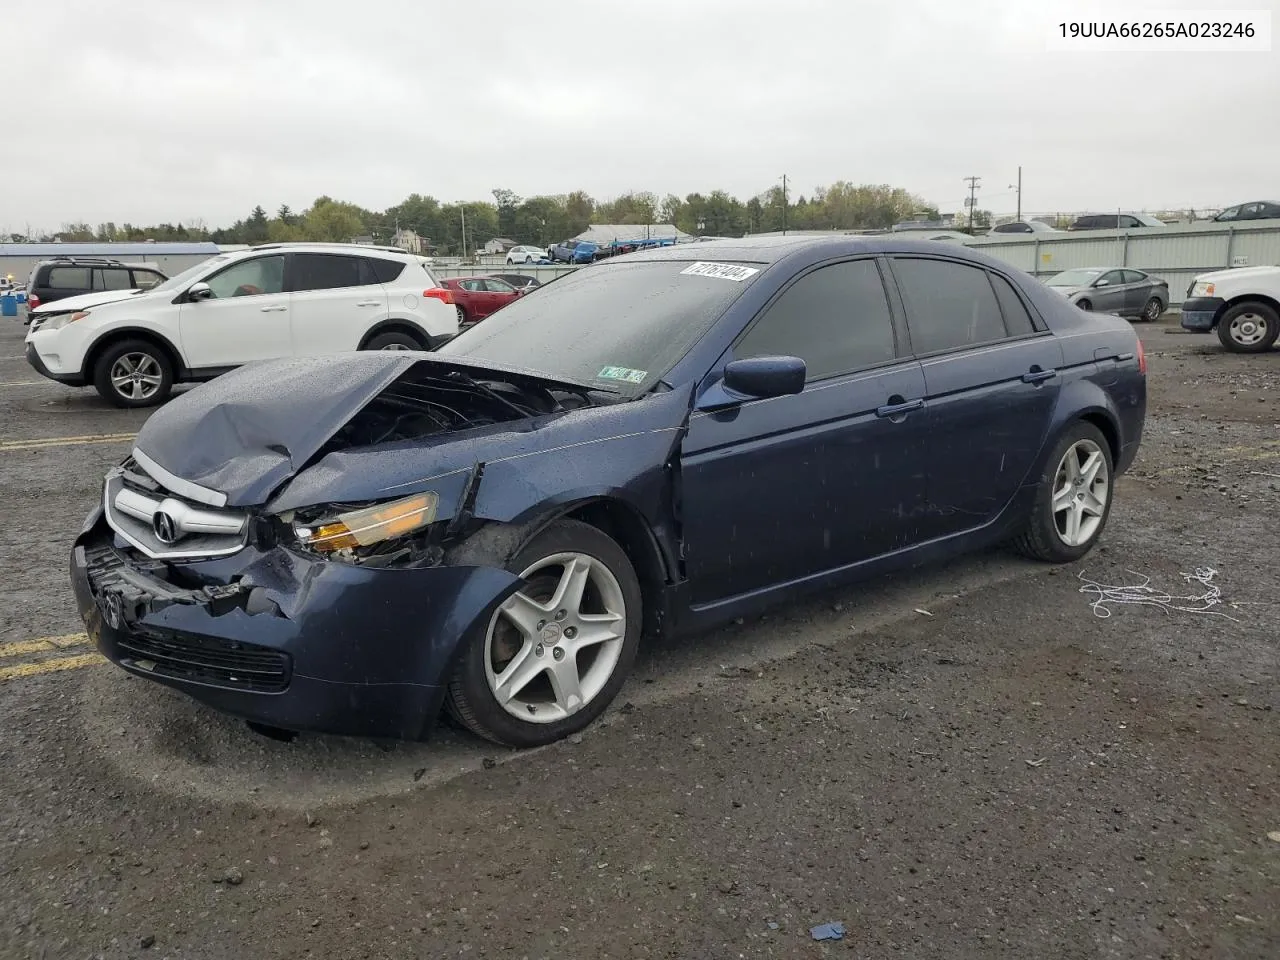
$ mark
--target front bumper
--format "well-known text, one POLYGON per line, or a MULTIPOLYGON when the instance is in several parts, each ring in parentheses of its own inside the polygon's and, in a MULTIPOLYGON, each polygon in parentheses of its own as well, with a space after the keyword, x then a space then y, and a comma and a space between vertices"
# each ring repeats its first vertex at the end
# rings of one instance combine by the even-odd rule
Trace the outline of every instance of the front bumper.
POLYGON ((417 569, 373 569, 311 558, 279 546, 265 550, 250 545, 231 557, 185 563, 150 561, 118 544, 98 509, 93 512, 72 549, 71 576, 78 608, 89 635, 102 654, 128 672, 171 686, 221 711, 261 724, 292 730, 375 738, 425 739, 432 731, 459 645, 517 588, 519 579, 505 570, 487 567, 437 567, 417 569))
POLYGON ((38 373, 47 378, 69 386, 86 386, 86 381, 82 373, 55 373, 51 371, 40 357, 33 343, 27 342, 25 349, 25 355, 28 362, 38 373))
POLYGON ((1182 310, 1180 324, 1184 329, 1200 332, 1205 332, 1213 329, 1215 318, 1226 302, 1223 298, 1215 297, 1188 298, 1182 305, 1182 310))

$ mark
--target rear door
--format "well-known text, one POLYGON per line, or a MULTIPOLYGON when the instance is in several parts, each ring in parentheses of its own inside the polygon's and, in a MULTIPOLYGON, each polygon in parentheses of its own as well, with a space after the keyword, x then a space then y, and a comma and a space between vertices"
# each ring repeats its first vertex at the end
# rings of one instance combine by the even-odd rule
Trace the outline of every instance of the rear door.
POLYGON ((907 546, 924 497, 928 416, 922 400, 924 385, 920 364, 906 355, 877 260, 866 258, 819 266, 792 280, 739 337, 724 360, 776 355, 800 356, 807 364, 807 382, 801 394, 747 401, 726 409, 693 411, 681 453, 681 509, 687 569, 694 603, 703 606, 873 558, 907 546))
POLYGON ((1044 441, 1059 391, 1059 369, 1063 361, 1060 345, 1031 311, 1027 300, 1005 276, 970 263, 936 258, 898 256, 890 261, 904 302, 913 351, 922 364, 930 426, 926 512, 918 525, 920 540, 954 534, 985 525, 995 519, 1027 478, 1044 441))
POLYGON ((1122 278, 1125 295, 1124 306, 1124 313, 1131 315, 1137 315, 1142 312, 1152 292, 1152 280, 1145 274, 1139 271, 1131 270, 1124 270, 1122 278))
POLYGON ((374 325, 388 316, 388 296, 367 259, 359 255, 319 253, 296 253, 291 255, 288 274, 290 297, 292 348, 295 356, 316 355, 356 350, 365 335, 374 325))
POLYGON ((282 253, 236 261, 204 279, 214 295, 208 299, 180 303, 179 308, 180 340, 189 366, 196 370, 233 366, 256 360, 288 356, 292 352, 289 295, 284 288, 285 258, 282 253))

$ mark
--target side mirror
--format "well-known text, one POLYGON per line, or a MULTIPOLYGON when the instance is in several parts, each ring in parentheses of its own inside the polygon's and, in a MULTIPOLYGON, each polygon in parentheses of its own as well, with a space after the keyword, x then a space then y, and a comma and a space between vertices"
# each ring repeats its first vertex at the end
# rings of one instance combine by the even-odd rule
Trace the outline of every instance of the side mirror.
POLYGON ((723 384, 728 390, 747 397, 758 399, 797 394, 803 390, 806 379, 806 365, 804 359, 788 356, 773 356, 752 358, 732 361, 725 367, 723 384))
POLYGON ((198 282, 188 288, 186 297, 189 302, 196 302, 214 298, 213 292, 207 283, 202 282, 198 282))

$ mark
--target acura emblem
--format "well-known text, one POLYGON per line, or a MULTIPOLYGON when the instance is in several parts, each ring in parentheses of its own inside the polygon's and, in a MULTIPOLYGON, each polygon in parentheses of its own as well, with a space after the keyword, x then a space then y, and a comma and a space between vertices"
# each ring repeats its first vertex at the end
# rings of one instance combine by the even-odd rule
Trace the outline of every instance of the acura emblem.
POLYGON ((176 542, 179 537, 176 523, 173 517, 167 513, 162 511, 154 514, 152 522, 153 531, 157 539, 163 544, 170 545, 176 542))

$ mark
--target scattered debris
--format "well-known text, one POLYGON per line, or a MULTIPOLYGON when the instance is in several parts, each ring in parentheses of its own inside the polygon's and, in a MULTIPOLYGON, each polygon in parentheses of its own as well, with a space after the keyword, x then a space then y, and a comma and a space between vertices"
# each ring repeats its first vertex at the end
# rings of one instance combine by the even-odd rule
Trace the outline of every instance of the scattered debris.
POLYGON ((772 930, 779 930, 779 924, 774 921, 768 921, 767 924, 768 928, 772 930))
POLYGON ((846 931, 842 922, 830 922, 815 926, 810 929, 810 933, 813 940, 817 941, 834 940, 842 940, 846 931))
POLYGON ((139 947, 142 949, 148 949, 154 946, 156 939, 154 935, 149 934, 141 937, 139 943, 139 947))
POLYGON ((571 735, 568 739, 569 743, 574 745, 578 745, 582 743, 584 738, 581 733, 571 735))
POLYGON ((1094 596, 1089 605, 1096 616, 1103 619, 1111 617, 1111 605, 1129 604, 1155 606, 1167 613, 1174 611, 1217 616, 1239 623, 1238 619, 1212 608, 1223 603, 1220 587, 1212 582, 1219 572, 1210 567, 1198 567, 1191 573, 1180 574, 1187 583, 1196 582, 1205 587, 1205 592, 1195 595, 1174 595, 1151 587, 1151 578, 1132 570, 1125 571, 1142 579, 1141 583, 1130 585, 1111 585, 1103 584, 1086 577, 1083 571, 1077 575, 1083 583, 1078 592, 1094 596))
POLYGON ((1036 760, 1026 760, 1025 763, 1031 767, 1036 768, 1042 765, 1046 762, 1047 758, 1040 758, 1036 760))
POLYGON ((484 757, 482 761, 482 765, 484 769, 492 769, 497 766, 496 761, 493 757, 484 757))
POLYGON ((1274 842, 1280 843, 1280 830, 1275 830, 1277 831, 1272 831, 1267 834, 1268 839, 1274 842))
POLYGON ((243 882, 244 876, 241 870, 235 867, 231 867, 225 873, 222 878, 223 882, 230 886, 238 886, 243 882))
POLYGON ((416 782, 420 781, 426 773, 426 767, 420 768, 414 771, 413 776, 413 780, 416 782))
POLYGON ((305 823, 308 828, 314 828, 319 822, 318 818, 313 815, 309 810, 304 815, 305 823))
POLYGON ((923 615, 929 617, 933 617, 934 615, 926 609, 920 608, 915 608, 914 612, 918 614, 923 615))

